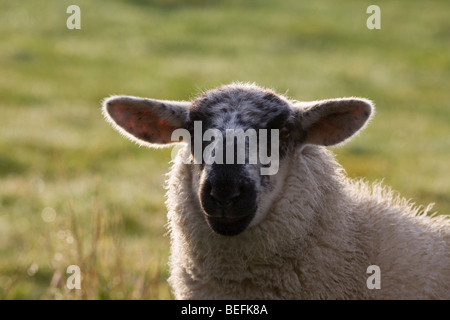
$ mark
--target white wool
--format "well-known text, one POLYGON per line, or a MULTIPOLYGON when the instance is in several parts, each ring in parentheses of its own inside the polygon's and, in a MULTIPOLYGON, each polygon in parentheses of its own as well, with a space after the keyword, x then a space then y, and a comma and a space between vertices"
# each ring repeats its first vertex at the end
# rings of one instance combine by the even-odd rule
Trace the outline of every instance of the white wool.
POLYGON ((168 227, 171 239, 170 275, 169 282, 177 299, 421 299, 450 299, 450 220, 443 216, 431 217, 426 215, 429 209, 421 210, 380 184, 369 185, 362 181, 354 181, 347 178, 329 150, 318 146, 307 146, 296 152, 290 161, 287 178, 264 220, 239 235, 232 237, 217 235, 207 226, 193 185, 198 178, 194 177, 195 171, 177 157, 170 172, 167 187, 168 227), (368 289, 366 269, 371 265, 378 265, 381 271, 381 289, 368 289))
MULTIPOLYGON (((369 184, 363 181, 348 179, 330 151, 322 147, 343 143, 359 132, 373 116, 373 105, 369 100, 357 98, 334 99, 305 103, 290 101, 272 92, 250 84, 235 83, 206 93, 193 102, 181 102, 124 96, 114 96, 104 101, 103 111, 106 119, 122 134, 141 145, 153 147, 171 144, 173 132, 179 128, 189 129, 195 119, 207 119, 211 128, 240 127, 253 127, 264 128, 273 125, 289 131, 284 138, 286 153, 280 162, 280 170, 263 185, 261 176, 257 174, 259 165, 245 167, 246 177, 257 191, 254 216, 249 226, 234 236, 224 236, 214 232, 205 220, 209 210, 202 211, 200 203, 200 194, 212 194, 204 187, 212 168, 201 169, 199 164, 185 164, 183 160, 190 159, 190 148, 186 146, 180 150, 168 175, 167 187, 168 229, 171 240, 170 273, 169 282, 177 299, 450 299, 450 219, 446 216, 429 216, 430 207, 417 207, 380 183, 369 184), (373 266, 378 266, 380 289, 375 289, 368 285, 371 275, 366 272, 373 266), (284 118, 283 126, 275 123, 284 118)), ((243 201, 252 201, 253 197, 242 195, 235 207, 240 209, 243 201)), ((220 182, 230 183, 233 172, 228 172, 231 178, 220 182)))

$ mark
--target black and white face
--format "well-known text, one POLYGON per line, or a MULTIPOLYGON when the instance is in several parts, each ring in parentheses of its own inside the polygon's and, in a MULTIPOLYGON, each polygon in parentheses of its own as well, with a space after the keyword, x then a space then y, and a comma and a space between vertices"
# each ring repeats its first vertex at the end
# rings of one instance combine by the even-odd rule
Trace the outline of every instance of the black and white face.
POLYGON ((193 102, 191 107, 188 127, 191 135, 191 156, 195 158, 195 146, 200 144, 201 155, 206 156, 211 142, 203 139, 205 133, 213 130, 221 137, 210 139, 218 143, 217 148, 211 150, 214 159, 213 163, 202 163, 194 166, 193 170, 200 171, 195 176, 200 177, 198 183, 198 196, 208 224, 215 232, 224 235, 237 235, 256 222, 261 221, 269 207, 264 201, 271 199, 283 175, 279 165, 294 147, 294 140, 290 137, 294 130, 294 113, 287 100, 269 91, 264 90, 236 87, 227 87, 208 92, 193 102), (245 133, 238 142, 237 132, 245 133), (243 159, 238 159, 238 152, 242 152, 243 159), (201 124, 201 130, 195 130, 195 126, 201 124))
POLYGON ((143 145, 154 147, 179 142, 182 136, 184 143, 189 143, 191 152, 187 163, 191 164, 194 178, 193 187, 198 197, 206 222, 212 230, 221 235, 233 236, 244 232, 247 228, 257 224, 264 219, 274 199, 281 189, 288 172, 287 163, 295 150, 306 144, 312 144, 328 146, 343 142, 360 130, 371 116, 373 106, 368 100, 355 98, 327 100, 305 103, 291 101, 271 91, 253 85, 243 84, 233 84, 206 92, 192 102, 180 102, 148 99, 125 96, 114 96, 104 101, 104 115, 122 134, 143 145))

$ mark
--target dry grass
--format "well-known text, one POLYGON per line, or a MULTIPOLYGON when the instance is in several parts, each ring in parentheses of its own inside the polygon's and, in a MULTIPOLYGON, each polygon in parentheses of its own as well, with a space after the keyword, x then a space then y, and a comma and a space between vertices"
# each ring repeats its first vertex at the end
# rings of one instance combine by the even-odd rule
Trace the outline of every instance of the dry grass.
POLYGON ((90 225, 80 224, 77 220, 77 214, 73 208, 72 201, 68 201, 69 225, 63 225, 53 229, 47 237, 45 247, 48 251, 48 255, 54 257, 52 275, 49 285, 42 298, 47 299, 165 299, 172 298, 169 289, 164 281, 166 276, 166 267, 164 259, 161 255, 149 256, 142 248, 137 256, 134 251, 130 252, 124 245, 123 232, 123 219, 119 212, 113 213, 112 217, 106 214, 99 204, 100 196, 97 188, 92 209, 92 219, 90 225), (77 265, 81 271, 81 289, 69 289, 67 285, 68 278, 71 274, 67 272, 67 267, 73 264, 77 265), (59 247, 54 245, 57 241, 53 240, 54 232, 62 243, 59 247), (127 263, 130 259, 138 261, 134 263, 133 269, 128 268, 127 263))

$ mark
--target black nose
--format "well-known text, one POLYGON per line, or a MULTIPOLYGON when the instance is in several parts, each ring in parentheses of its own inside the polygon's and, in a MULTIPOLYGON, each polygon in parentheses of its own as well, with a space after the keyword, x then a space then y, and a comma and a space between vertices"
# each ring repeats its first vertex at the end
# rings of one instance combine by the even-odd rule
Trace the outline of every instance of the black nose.
POLYGON ((253 212, 256 205, 256 194, 253 187, 248 183, 237 183, 230 181, 216 181, 212 183, 208 180, 203 187, 201 193, 201 201, 202 207, 207 216, 211 217, 229 219, 235 219, 243 217, 253 212))
POLYGON ((200 195, 200 203, 208 225, 215 232, 222 235, 236 235, 244 231, 249 225, 254 216, 257 208, 256 199, 256 190, 252 183, 243 179, 232 181, 232 179, 208 179, 201 188, 200 195))
POLYGON ((238 200, 241 193, 238 188, 229 189, 223 190, 219 190, 219 188, 213 188, 215 187, 211 188, 210 195, 217 204, 219 206, 222 208, 228 208, 230 207, 238 200))

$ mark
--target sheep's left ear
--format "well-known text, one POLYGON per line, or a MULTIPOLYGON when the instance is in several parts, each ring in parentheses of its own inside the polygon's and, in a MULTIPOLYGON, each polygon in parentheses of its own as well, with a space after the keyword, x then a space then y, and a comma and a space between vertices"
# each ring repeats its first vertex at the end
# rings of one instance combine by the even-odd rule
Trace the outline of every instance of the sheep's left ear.
POLYGON ((172 143, 178 142, 171 139, 173 131, 180 128, 185 128, 189 117, 189 110, 190 102, 182 101, 177 101, 159 100, 129 96, 113 96, 103 101, 103 113, 107 121, 111 123, 118 131, 130 139, 144 145, 151 147, 163 146, 172 143))
POLYGON ((343 98, 341 99, 335 99, 304 103, 299 102, 294 105, 296 113, 296 119, 303 132, 302 136, 304 137, 302 143, 329 146, 341 143, 353 136, 365 126, 373 113, 374 107, 371 101, 359 98, 343 98))

